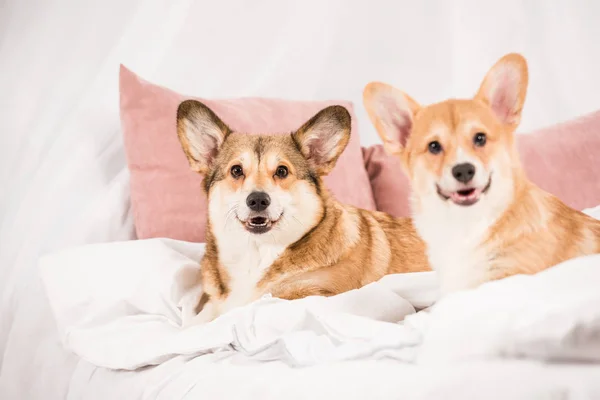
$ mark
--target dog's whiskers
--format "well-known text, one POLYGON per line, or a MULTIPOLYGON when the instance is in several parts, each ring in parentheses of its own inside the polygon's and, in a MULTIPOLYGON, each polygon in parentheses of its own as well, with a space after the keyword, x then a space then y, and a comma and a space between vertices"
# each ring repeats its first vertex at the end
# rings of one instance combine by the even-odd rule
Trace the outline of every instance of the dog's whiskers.
POLYGON ((299 224, 303 227, 305 228, 304 224, 296 217, 292 215, 292 219, 293 217, 298 223, 299 224))
POLYGON ((237 203, 236 203, 229 209, 226 215, 225 220, 224 230, 227 230, 227 227, 228 223, 234 213, 235 214, 237 211, 237 203))

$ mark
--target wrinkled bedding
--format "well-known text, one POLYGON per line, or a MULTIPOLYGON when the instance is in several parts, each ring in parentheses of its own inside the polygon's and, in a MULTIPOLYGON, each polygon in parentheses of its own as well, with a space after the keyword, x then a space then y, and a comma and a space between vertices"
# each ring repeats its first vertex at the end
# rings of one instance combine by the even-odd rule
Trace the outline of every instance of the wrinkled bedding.
POLYGON ((115 369, 131 370, 159 364, 180 356, 191 358, 221 351, 245 356, 250 361, 279 361, 291 367, 306 367, 343 361, 388 359, 411 364, 427 365, 463 361, 526 358, 541 361, 582 362, 600 362, 600 292, 596 289, 600 278, 600 254, 577 258, 532 276, 516 276, 485 284, 476 289, 457 293, 438 299, 438 283, 434 272, 389 275, 367 286, 331 297, 314 296, 294 301, 272 298, 268 294, 248 305, 228 312, 210 323, 181 329, 183 320, 191 318, 201 293, 201 285, 191 286, 180 278, 197 272, 205 245, 165 239, 152 239, 82 246, 46 256, 40 262, 41 274, 61 340, 67 349, 98 366, 115 369))
MULTIPOLYGON (((276 352, 269 352, 270 361, 264 361, 265 352, 245 353, 225 345, 201 356, 198 351, 141 364, 158 364, 131 371, 102 368, 71 353, 75 351, 86 357, 93 354, 106 360, 129 360, 136 353, 133 342, 122 343, 99 335, 73 341, 77 328, 71 328, 71 340, 64 340, 65 327, 92 327, 108 323, 110 319, 100 319, 101 307, 97 307, 95 317, 84 321, 78 318, 55 321, 56 299, 64 296, 46 293, 47 286, 37 277, 25 291, 26 298, 17 311, 11 337, 4 358, 5 366, 0 377, 0 398, 47 399, 76 399, 137 398, 147 399, 216 398, 256 399, 297 398, 413 398, 428 399, 451 398, 496 399, 569 398, 594 399, 600 396, 600 367, 585 361, 598 357, 598 295, 591 290, 599 280, 595 270, 600 256, 591 256, 534 278, 516 277, 439 302, 430 309, 427 323, 433 333, 421 336, 421 359, 371 356, 350 357, 346 362, 314 358, 309 365, 292 367, 289 359, 276 352), (572 291, 572 284, 583 285, 572 291)), ((356 314, 370 314, 362 328, 372 323, 389 324, 391 329, 402 329, 402 325, 381 321, 402 317, 389 310, 378 314, 365 308, 352 307, 350 300, 341 303, 350 319, 360 318, 356 314)), ((285 343, 299 328, 308 333, 308 344, 317 337, 314 325, 297 325, 282 333, 277 321, 269 320, 270 343, 285 343)), ((399 296, 402 284, 388 282, 374 287, 383 292, 389 290, 399 296)), ((405 292, 407 298, 423 307, 429 300, 421 298, 416 293, 405 292)), ((326 353, 334 354, 341 342, 329 341, 333 347, 322 346, 326 353)), ((81 310, 92 310, 99 302, 80 303, 81 310)), ((194 337, 178 341, 183 347, 197 341, 194 337)), ((262 306, 255 303, 243 311, 243 315, 262 306)), ((139 346, 152 346, 139 335, 139 346)), ((409 308, 404 310, 411 317, 417 316, 409 308)), ((368 329, 359 329, 362 335, 369 335, 368 329)), ((432 285, 427 278, 423 286, 432 285)), ((316 314, 324 309, 316 306, 316 314)))

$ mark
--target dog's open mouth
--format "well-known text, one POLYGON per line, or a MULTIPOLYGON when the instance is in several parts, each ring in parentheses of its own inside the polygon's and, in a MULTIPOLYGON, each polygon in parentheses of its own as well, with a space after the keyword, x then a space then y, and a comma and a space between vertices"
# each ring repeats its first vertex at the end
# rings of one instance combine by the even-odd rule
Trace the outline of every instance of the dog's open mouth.
POLYGON ((255 216, 250 218, 245 221, 239 220, 244 226, 246 230, 252 233, 257 234, 262 234, 267 232, 271 230, 274 225, 278 222, 281 216, 276 220, 271 220, 265 216, 255 216))
POLYGON ((437 185, 437 191, 441 198, 445 200, 450 200, 454 203, 461 206, 470 206, 476 203, 480 200, 482 194, 485 194, 489 189, 491 185, 491 176, 485 187, 481 188, 469 187, 453 192, 445 192, 437 185))
POLYGON ((268 220, 267 218, 263 217, 256 217, 249 219, 248 223, 250 226, 257 227, 263 227, 267 226, 268 220))

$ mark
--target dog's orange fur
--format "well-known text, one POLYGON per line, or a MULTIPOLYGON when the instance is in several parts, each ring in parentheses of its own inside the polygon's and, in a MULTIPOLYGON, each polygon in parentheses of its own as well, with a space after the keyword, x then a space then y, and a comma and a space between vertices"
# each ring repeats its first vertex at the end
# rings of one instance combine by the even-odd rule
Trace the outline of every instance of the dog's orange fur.
POLYGON ((515 131, 519 124, 527 90, 528 72, 525 59, 517 54, 509 54, 498 61, 488 73, 474 98, 466 100, 449 100, 423 107, 401 91, 382 83, 370 83, 364 90, 365 106, 388 151, 399 156, 412 184, 413 192, 412 207, 417 228, 427 245, 431 266, 440 272, 442 288, 444 292, 473 287, 483 282, 518 274, 533 274, 571 258, 600 252, 600 222, 579 211, 571 209, 554 196, 545 192, 529 181, 523 172, 515 145, 515 131), (435 187, 442 182, 448 182, 446 175, 459 158, 473 160, 489 178, 489 192, 483 191, 479 203, 465 207, 454 204, 437 193, 435 187), (488 142, 482 146, 475 146, 473 137, 479 133, 485 133, 488 142), (436 140, 443 150, 439 153, 431 153, 428 146, 436 140), (428 215, 438 215, 439 228, 428 215), (440 236, 436 230, 447 233, 446 238, 440 236), (451 237, 453 232, 464 239, 451 237), (465 264, 471 266, 458 272, 465 264), (444 224, 451 225, 443 231, 444 224))

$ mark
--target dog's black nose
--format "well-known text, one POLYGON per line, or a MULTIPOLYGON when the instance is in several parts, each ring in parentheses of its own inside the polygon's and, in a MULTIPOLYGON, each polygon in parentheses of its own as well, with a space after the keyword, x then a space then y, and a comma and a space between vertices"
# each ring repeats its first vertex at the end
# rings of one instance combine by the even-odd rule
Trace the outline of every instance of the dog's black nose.
POLYGON ((257 212, 265 210, 270 204, 270 197, 267 193, 263 192, 253 192, 247 197, 246 202, 247 206, 252 210, 257 212))
POLYGON ((452 168, 452 174, 456 180, 465 184, 472 180, 475 174, 475 166, 470 163, 464 163, 456 165, 452 168))

